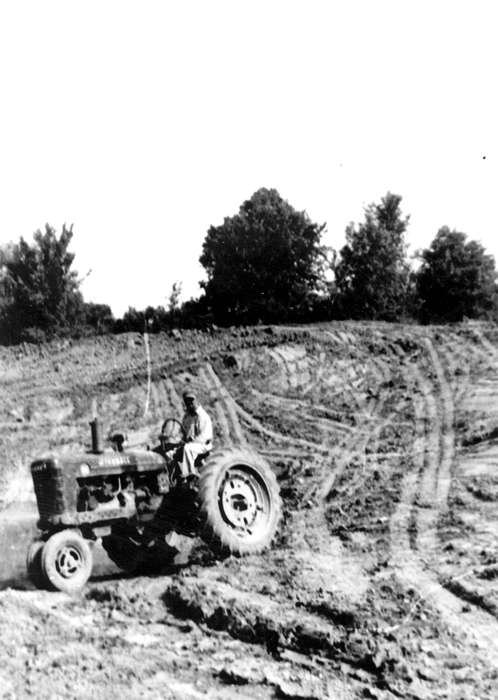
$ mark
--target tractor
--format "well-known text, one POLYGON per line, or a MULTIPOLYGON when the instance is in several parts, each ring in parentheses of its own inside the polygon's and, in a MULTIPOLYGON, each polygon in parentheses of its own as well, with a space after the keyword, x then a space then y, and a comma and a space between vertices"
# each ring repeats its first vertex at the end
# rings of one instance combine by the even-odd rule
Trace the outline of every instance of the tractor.
POLYGON ((122 570, 135 573, 162 568, 179 552, 174 546, 175 534, 202 538, 216 556, 258 554, 269 546, 275 535, 281 512, 281 502, 276 478, 268 463, 252 450, 236 448, 220 448, 200 456, 197 465, 198 475, 186 483, 177 479, 177 466, 172 456, 183 440, 181 424, 174 419, 164 420, 157 447, 126 450, 122 433, 111 438, 112 448, 104 450, 100 420, 91 421, 91 449, 74 455, 36 459, 30 466, 39 513, 39 536, 30 545, 27 555, 28 574, 36 585, 70 593, 80 590, 92 574, 94 544, 100 542, 111 560, 122 570))

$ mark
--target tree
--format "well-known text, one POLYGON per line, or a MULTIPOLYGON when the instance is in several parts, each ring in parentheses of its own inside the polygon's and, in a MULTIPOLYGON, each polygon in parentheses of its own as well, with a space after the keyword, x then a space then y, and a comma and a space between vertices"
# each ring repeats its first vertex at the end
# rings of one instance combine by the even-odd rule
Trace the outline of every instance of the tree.
POLYGON ((13 249, 14 247, 12 243, 9 243, 0 247, 0 323, 6 315, 11 301, 9 289, 8 274, 7 264, 13 259, 13 249))
POLYGON ((406 257, 406 248, 404 236, 410 217, 403 217, 400 208, 402 197, 388 192, 382 199, 380 204, 371 204, 365 208, 365 221, 356 227, 352 222, 346 229, 346 244, 341 250, 335 269, 336 286, 340 311, 341 315, 349 318, 396 320, 403 316, 407 310, 410 287, 410 272, 406 257))
POLYGON ((244 202, 235 216, 225 219, 222 225, 210 227, 206 236, 200 261, 207 273, 207 282, 201 283, 205 291, 206 304, 211 308, 215 320, 220 323, 232 323, 287 320, 303 318, 312 310, 314 300, 324 285, 324 270, 326 262, 326 249, 320 245, 321 234, 325 226, 312 223, 306 212, 298 212, 273 189, 263 188, 254 193, 250 199, 244 202))
POLYGON ((182 289, 182 283, 178 281, 173 283, 168 299, 168 311, 173 317, 177 313, 180 308, 180 300, 182 289))
POLYGON ((484 247, 474 240, 467 241, 467 235, 445 226, 440 228, 429 248, 424 250, 420 255, 422 263, 417 275, 417 289, 421 304, 421 319, 427 321, 459 321, 465 318, 481 318, 491 316, 495 306, 497 291, 495 261, 493 256, 486 253, 484 247))
POLYGON ((71 269, 74 257, 68 250, 73 234, 72 227, 68 228, 64 225, 59 237, 55 234, 55 229, 47 224, 43 234, 39 229, 34 235, 34 243, 31 245, 21 238, 18 244, 14 244, 3 261, 3 286, 5 298, 2 322, 4 338, 12 342, 27 339, 48 337, 59 334, 66 334, 76 325, 80 324, 83 318, 83 301, 76 272, 71 269))
POLYGON ((113 331, 115 323, 115 320, 111 309, 108 305, 104 304, 89 302, 90 303, 85 303, 83 308, 85 323, 99 335, 109 333, 113 331))

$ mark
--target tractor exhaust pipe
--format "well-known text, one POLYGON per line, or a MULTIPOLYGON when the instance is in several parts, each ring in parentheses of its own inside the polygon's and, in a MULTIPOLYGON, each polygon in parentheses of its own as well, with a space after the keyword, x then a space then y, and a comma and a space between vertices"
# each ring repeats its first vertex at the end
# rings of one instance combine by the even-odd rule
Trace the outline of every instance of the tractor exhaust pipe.
POLYGON ((97 416, 89 423, 91 430, 91 441, 92 447, 91 451, 96 454, 101 454, 103 451, 102 428, 101 424, 97 416))

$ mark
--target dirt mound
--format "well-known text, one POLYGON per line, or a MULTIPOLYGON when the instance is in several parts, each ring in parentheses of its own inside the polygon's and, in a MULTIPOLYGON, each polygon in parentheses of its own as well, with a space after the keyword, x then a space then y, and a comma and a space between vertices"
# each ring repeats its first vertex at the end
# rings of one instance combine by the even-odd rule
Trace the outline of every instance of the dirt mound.
POLYGON ((277 475, 284 504, 283 520, 275 547, 263 556, 215 561, 203 545, 195 548, 188 564, 157 578, 99 574, 79 600, 42 592, 9 590, 0 594, 3 647, 22 649, 21 655, 0 654, 12 697, 83 697, 89 695, 135 697, 326 697, 493 697, 498 669, 497 617, 498 585, 496 449, 498 369, 498 334, 496 328, 471 324, 447 329, 347 323, 299 327, 189 331, 143 337, 137 334, 0 350, 3 402, 0 412, 4 486, 3 503, 30 499, 26 468, 31 457, 47 451, 66 451, 89 440, 88 423, 96 407, 108 431, 124 427, 129 443, 154 441, 164 417, 181 413, 181 391, 193 387, 214 419, 217 445, 252 447, 267 459, 277 475), (24 624, 12 627, 17 613, 24 624))

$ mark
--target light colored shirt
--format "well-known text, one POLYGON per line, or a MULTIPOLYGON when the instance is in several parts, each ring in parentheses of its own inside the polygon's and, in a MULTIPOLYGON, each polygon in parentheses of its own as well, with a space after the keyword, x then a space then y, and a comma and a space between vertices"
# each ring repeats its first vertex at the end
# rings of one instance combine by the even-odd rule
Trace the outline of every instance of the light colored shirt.
POLYGON ((199 405, 196 409, 196 413, 192 415, 186 411, 182 420, 182 425, 185 435, 185 439, 203 444, 211 443, 213 436, 213 431, 211 419, 205 410, 199 405))

